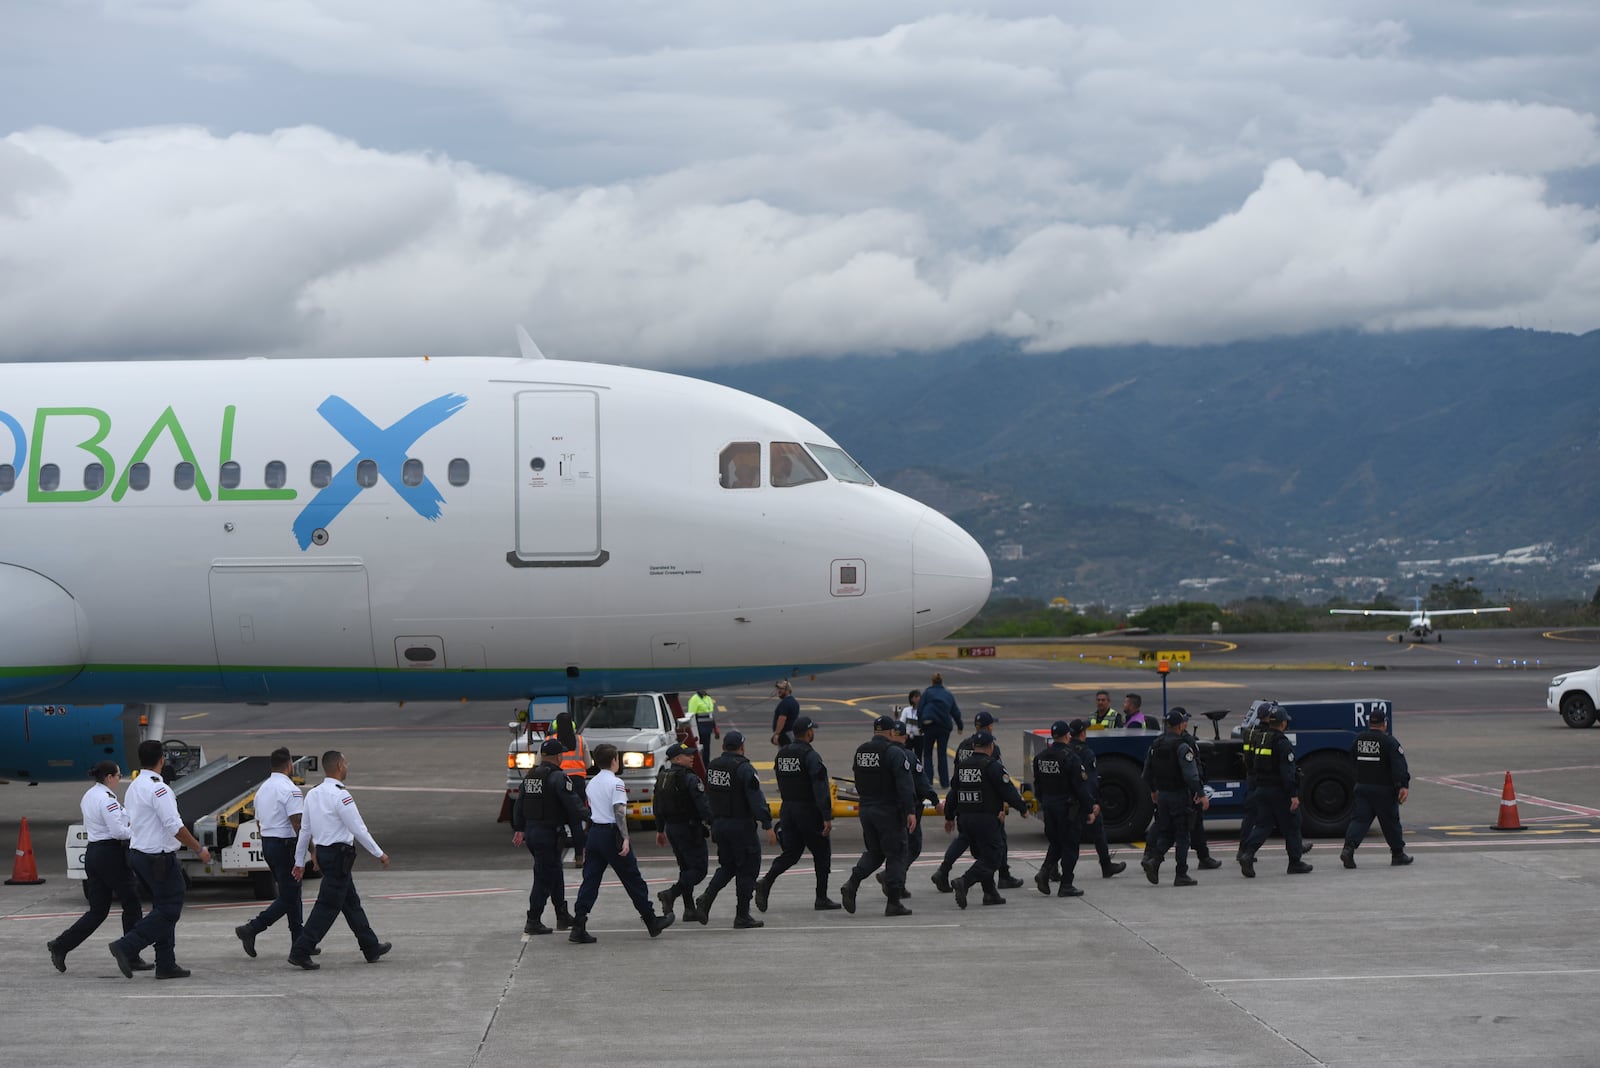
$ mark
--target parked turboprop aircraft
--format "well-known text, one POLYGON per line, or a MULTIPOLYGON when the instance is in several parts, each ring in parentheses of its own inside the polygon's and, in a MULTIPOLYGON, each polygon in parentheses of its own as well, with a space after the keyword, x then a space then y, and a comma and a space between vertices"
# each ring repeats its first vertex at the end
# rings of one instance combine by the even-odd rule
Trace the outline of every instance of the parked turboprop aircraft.
POLYGON ((421 358, 10 365, 0 411, 0 697, 33 708, 140 702, 159 712, 166 703, 487 699, 719 686, 869 663, 944 637, 975 615, 988 596, 992 574, 982 547, 945 516, 875 483, 827 434, 785 408, 730 389, 666 373, 534 358, 421 358))
POLYGON ((1422 608, 1422 597, 1415 596, 1413 610, 1331 609, 1330 614, 1397 617, 1409 619, 1407 630, 1399 633, 1402 638, 1408 633, 1418 641, 1424 641, 1431 632, 1435 634, 1436 641, 1442 642, 1442 634, 1436 634, 1431 621, 1435 617, 1458 615, 1510 612, 1509 606, 1464 609, 1426 610, 1422 608))

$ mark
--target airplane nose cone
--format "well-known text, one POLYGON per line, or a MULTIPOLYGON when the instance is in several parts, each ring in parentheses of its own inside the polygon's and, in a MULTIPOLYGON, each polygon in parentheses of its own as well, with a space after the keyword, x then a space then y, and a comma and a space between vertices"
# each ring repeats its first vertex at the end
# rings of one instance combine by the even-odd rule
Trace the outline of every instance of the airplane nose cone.
POLYGON ((987 555, 979 544, 959 526, 930 509, 920 523, 913 537, 914 639, 917 646, 940 640, 972 619, 987 601, 992 583, 992 571, 987 555))

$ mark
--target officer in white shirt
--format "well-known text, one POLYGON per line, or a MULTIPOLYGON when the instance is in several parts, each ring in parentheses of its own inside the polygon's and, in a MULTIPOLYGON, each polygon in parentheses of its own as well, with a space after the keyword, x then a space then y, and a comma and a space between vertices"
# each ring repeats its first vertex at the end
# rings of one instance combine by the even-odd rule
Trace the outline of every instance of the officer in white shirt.
POLYGON ((256 957, 255 938, 282 917, 287 917, 291 943, 298 939, 303 926, 303 909, 300 882, 294 876, 295 850, 304 808, 303 792, 288 775, 293 765, 292 755, 287 748, 278 748, 270 755, 272 774, 256 791, 254 805, 263 855, 275 882, 276 894, 272 903, 247 923, 234 929, 248 957, 256 957))
POLYGON ((125 978, 132 978, 133 963, 142 948, 154 945, 156 979, 187 978, 191 971, 178 966, 175 959, 175 927, 182 913, 186 882, 177 855, 180 845, 196 852, 204 865, 210 863, 211 854, 183 824, 172 788, 160 774, 164 764, 163 742, 151 739, 141 742, 137 750, 142 770, 126 790, 125 804, 130 824, 130 864, 151 893, 152 909, 133 928, 108 946, 125 978))
MULTIPOLYGON (((122 905, 122 932, 130 932, 143 916, 133 872, 128 862, 129 819, 114 790, 121 780, 120 769, 114 761, 101 761, 89 773, 96 783, 86 791, 80 802, 83 828, 88 841, 84 856, 85 892, 90 907, 74 924, 47 945, 53 964, 60 973, 66 971, 65 956, 93 934, 108 916, 113 897, 122 905)), ((129 960, 133 970, 150 970, 155 966, 135 956, 129 960)))
POLYGON ((287 961, 307 971, 321 967, 311 958, 336 919, 342 913, 368 963, 374 963, 392 949, 391 943, 379 941, 367 918, 353 881, 357 841, 387 869, 390 860, 370 835, 344 782, 350 768, 344 754, 333 749, 322 755, 323 782, 305 794, 303 814, 294 856, 293 878, 301 880, 309 850, 314 841, 317 864, 322 873, 321 887, 311 913, 293 944, 287 961))
POLYGON ((615 773, 621 765, 617 746, 603 742, 592 750, 595 767, 586 787, 591 819, 584 855, 583 881, 576 899, 569 941, 575 943, 592 943, 598 940, 587 932, 586 921, 597 899, 601 880, 608 866, 617 874, 653 939, 674 922, 676 916, 669 912, 659 917, 655 914, 648 890, 631 849, 626 820, 627 794, 626 786, 615 773))

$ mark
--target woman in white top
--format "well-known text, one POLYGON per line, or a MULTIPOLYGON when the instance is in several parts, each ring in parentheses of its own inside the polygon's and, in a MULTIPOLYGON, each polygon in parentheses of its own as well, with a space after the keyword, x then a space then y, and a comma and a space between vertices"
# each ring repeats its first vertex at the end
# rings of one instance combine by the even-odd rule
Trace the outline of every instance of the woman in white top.
MULTIPOLYGON (((123 933, 130 931, 143 916, 134 876, 128 862, 130 821, 114 790, 121 781, 120 769, 114 761, 101 761, 90 772, 95 781, 80 801, 83 828, 88 841, 85 851, 85 891, 90 907, 70 928, 46 944, 53 964, 61 973, 66 970, 65 956, 93 934, 108 916, 113 898, 121 904, 123 933)), ((134 956, 129 962, 134 970, 149 970, 154 966, 134 956)))
POLYGON ((627 826, 627 789, 616 773, 620 766, 620 755, 616 746, 604 742, 593 748, 594 765, 585 789, 590 811, 590 823, 584 856, 583 881, 575 902, 569 941, 582 944, 598 941, 586 928, 587 918, 597 899, 601 880, 608 866, 617 874, 653 939, 676 919, 670 912, 658 917, 632 851, 627 826))

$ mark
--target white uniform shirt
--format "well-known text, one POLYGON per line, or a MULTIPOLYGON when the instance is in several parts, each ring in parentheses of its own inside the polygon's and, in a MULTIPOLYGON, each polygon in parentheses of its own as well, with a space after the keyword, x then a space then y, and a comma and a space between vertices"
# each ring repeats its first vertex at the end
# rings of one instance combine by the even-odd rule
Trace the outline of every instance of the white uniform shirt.
POLYGON ((84 795, 80 802, 83 827, 90 842, 118 840, 125 841, 130 838, 130 823, 128 814, 109 787, 97 781, 84 795))
POLYGON ((620 778, 608 769, 599 772, 591 778, 586 787, 586 793, 591 811, 592 823, 613 826, 616 822, 613 806, 617 804, 627 805, 627 789, 620 778))
POLYGON ((301 828, 296 846, 295 865, 304 868, 311 843, 327 846, 357 842, 375 857, 383 857, 383 852, 368 831, 357 809, 354 799, 341 782, 330 777, 305 794, 301 828))
POLYGON ((177 851, 180 847, 176 834, 183 826, 172 788, 158 774, 147 769, 141 771, 128 787, 125 796, 125 805, 130 823, 130 847, 134 850, 147 853, 164 853, 177 851))
POLYGON ((304 804, 302 791, 288 776, 280 772, 274 772, 257 790, 254 806, 262 837, 294 838, 297 834, 290 817, 303 814, 304 804))

